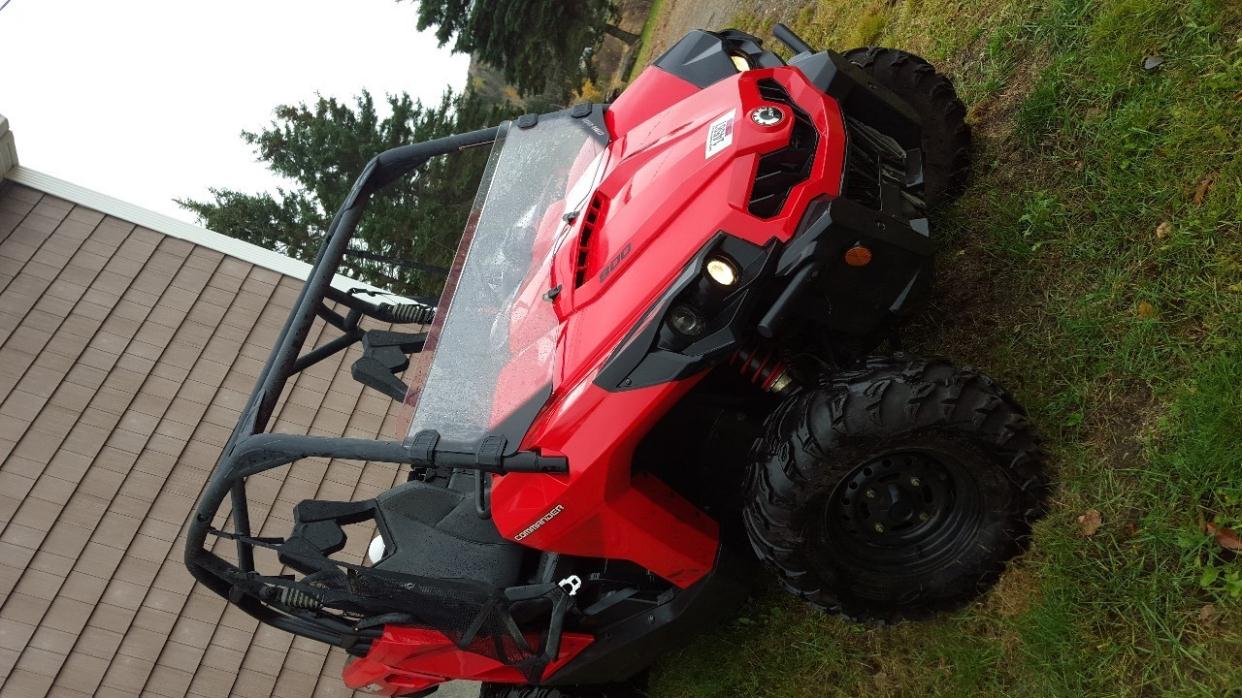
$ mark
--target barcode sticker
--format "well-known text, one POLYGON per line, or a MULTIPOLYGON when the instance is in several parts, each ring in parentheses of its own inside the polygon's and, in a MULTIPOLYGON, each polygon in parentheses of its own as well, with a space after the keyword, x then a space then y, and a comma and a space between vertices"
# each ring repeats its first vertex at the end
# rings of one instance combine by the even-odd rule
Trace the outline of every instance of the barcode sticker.
POLYGON ((706 139, 705 158, 709 158, 732 144, 733 136, 733 128, 735 111, 731 111, 717 118, 709 125, 706 139))

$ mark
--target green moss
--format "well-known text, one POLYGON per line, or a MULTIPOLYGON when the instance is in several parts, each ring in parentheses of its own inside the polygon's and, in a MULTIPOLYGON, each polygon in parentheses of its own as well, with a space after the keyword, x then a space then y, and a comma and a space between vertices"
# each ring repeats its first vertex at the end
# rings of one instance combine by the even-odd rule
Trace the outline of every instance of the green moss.
POLYGON ((854 44, 860 46, 875 45, 878 41, 888 22, 887 4, 878 4, 871 7, 861 14, 854 35, 854 44))
POLYGON ((626 79, 627 82, 632 80, 645 68, 651 60, 652 44, 651 39, 656 27, 660 24, 665 15, 667 5, 665 0, 653 0, 646 20, 641 31, 637 49, 638 53, 626 79))

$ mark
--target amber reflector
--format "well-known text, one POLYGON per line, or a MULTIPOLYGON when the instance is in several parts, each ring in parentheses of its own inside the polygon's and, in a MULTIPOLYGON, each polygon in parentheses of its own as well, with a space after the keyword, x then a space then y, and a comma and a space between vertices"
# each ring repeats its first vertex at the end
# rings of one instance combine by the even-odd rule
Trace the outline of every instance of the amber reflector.
POLYGON ((859 267, 864 266, 870 263, 872 259, 872 253, 870 249, 861 245, 857 245, 847 250, 844 256, 846 263, 851 266, 859 267))

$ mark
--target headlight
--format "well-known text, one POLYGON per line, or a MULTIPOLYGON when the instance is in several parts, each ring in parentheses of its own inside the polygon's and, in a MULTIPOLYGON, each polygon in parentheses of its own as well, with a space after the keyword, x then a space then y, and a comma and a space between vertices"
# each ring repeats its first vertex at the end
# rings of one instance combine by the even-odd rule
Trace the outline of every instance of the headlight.
POLYGON ((708 258, 705 264, 705 272, 710 279, 719 285, 729 287, 737 283, 738 279, 738 270, 736 265, 732 260, 725 256, 721 255, 716 255, 708 258))
POLYGON ((702 334, 706 325, 704 318, 693 308, 688 305, 682 304, 674 307, 669 312, 668 321, 673 330, 685 336, 696 337, 702 334))

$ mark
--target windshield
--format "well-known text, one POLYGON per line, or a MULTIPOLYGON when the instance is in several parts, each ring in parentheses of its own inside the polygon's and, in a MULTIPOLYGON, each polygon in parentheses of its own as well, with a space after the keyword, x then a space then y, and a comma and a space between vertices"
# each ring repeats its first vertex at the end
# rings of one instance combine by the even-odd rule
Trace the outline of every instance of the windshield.
POLYGON ((551 394, 555 351, 560 334, 560 322, 545 295, 550 289, 550 262, 570 226, 563 214, 581 209, 603 168, 605 145, 586 121, 564 113, 541 116, 533 128, 504 123, 493 147, 424 351, 412 357, 415 372, 409 399, 415 406, 408 434, 430 429, 438 432, 443 443, 473 444, 490 433, 506 437, 508 452, 516 449, 540 408, 551 394))

